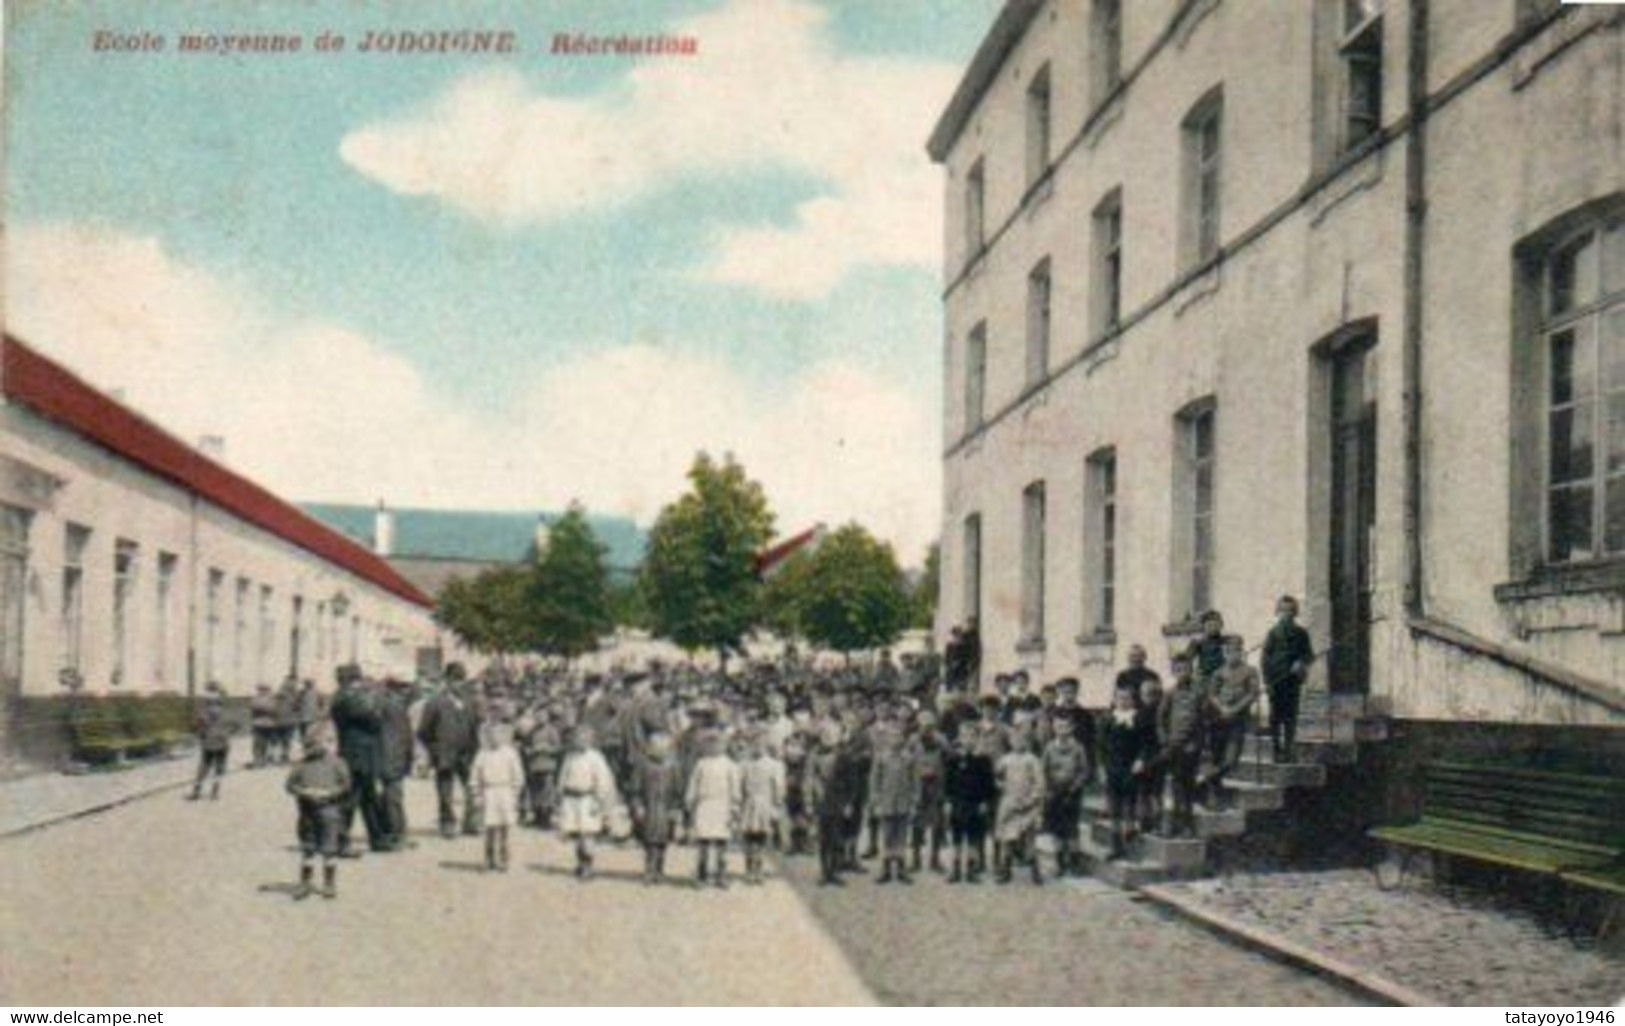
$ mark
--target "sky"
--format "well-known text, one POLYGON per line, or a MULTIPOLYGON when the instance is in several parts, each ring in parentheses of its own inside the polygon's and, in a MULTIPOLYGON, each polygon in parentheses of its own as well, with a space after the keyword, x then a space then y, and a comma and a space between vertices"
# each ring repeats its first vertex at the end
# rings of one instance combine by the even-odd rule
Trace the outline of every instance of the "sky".
POLYGON ((647 524, 678 492, 695 451, 734 452, 767 490, 785 536, 816 522, 861 521, 916 564, 940 527, 942 180, 923 143, 998 6, 997 0, 533 0, 529 3, 171 2, 21 0, 6 5, 5 269, 8 329, 187 439, 223 435, 228 463, 291 499, 461 508, 556 509, 571 501, 647 524), (511 30, 518 48, 508 55, 360 53, 368 31, 511 30), (693 57, 555 55, 550 40, 559 33, 692 36, 693 57), (300 53, 227 55, 177 51, 182 34, 298 34, 300 53), (98 32, 163 38, 161 52, 96 50, 98 32), (346 38, 343 52, 315 52, 314 39, 330 31, 346 38))

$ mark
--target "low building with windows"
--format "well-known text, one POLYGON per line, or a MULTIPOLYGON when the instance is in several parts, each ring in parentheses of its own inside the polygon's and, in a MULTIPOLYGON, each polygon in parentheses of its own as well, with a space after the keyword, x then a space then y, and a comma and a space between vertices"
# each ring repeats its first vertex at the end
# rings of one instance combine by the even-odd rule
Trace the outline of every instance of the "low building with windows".
POLYGON ((1558 749, 1622 766, 1625 682, 1625 10, 1524 0, 1134 0, 1008 0, 928 141, 946 176, 945 490, 939 635, 974 616, 981 623, 984 675, 1024 667, 1041 679, 1080 676, 1089 702, 1102 704, 1130 643, 1144 644, 1159 663, 1213 607, 1253 646, 1270 624, 1277 595, 1298 595, 1322 659, 1311 682, 1384 715, 1420 745, 1558 749))
POLYGON ((373 673, 410 677, 440 643, 430 599, 381 559, 95 388, 47 357, 8 335, 0 352, 0 670, 0 753, 50 750, 56 739, 26 737, 28 730, 60 732, 50 717, 31 717, 30 706, 50 703, 72 690, 86 694, 194 694, 213 681, 234 697, 294 676, 330 689, 336 667, 353 661, 373 673))

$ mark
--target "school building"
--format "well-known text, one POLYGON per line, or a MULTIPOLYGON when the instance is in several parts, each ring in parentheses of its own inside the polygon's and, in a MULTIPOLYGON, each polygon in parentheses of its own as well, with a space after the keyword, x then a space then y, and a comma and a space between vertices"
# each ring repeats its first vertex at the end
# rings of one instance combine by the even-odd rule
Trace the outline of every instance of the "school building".
POLYGON ((945 489, 939 634, 975 615, 983 632, 983 677, 1025 666, 1037 681, 1079 675, 1090 704, 1103 704, 1130 643, 1144 644, 1158 665, 1194 631, 1197 613, 1216 607, 1251 646, 1261 640, 1279 594, 1296 594, 1323 659, 1310 683, 1387 719, 1419 750, 1560 752, 1621 773, 1625 717, 1625 9, 1532 0, 1008 0, 979 48, 927 145, 945 172, 945 489))
POLYGON ((6 335, 0 354, 0 722, 0 756, 32 751, 48 758, 61 740, 60 706, 65 695, 195 695, 210 681, 239 698, 292 674, 330 690, 335 668, 351 661, 374 673, 413 676, 421 660, 440 646, 431 600, 384 561, 91 385, 23 342, 6 335))

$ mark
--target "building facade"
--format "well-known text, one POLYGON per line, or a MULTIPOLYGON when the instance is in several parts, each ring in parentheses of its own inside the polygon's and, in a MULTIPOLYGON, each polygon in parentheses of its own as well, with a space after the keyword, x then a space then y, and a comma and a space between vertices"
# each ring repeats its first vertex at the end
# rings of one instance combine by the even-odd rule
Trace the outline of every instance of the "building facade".
POLYGON ((429 599, 381 560, 196 449, 191 448, 23 343, 6 336, 0 370, 0 695, 13 725, 30 700, 62 695, 71 688, 90 694, 197 693, 208 681, 239 697, 293 675, 329 689, 336 667, 354 661, 373 673, 412 676, 421 652, 440 645, 429 599))
POLYGON ((983 675, 1023 666, 1042 679, 1079 675, 1089 701, 1102 704, 1129 643, 1142 643, 1159 663, 1212 607, 1254 645, 1270 623, 1277 595, 1296 594, 1323 658, 1311 681, 1402 721, 1583 730, 1625 723, 1625 11, 1518 0, 1014 0, 1004 6, 928 143, 946 178, 945 494, 939 634, 975 615, 983 632, 983 675))

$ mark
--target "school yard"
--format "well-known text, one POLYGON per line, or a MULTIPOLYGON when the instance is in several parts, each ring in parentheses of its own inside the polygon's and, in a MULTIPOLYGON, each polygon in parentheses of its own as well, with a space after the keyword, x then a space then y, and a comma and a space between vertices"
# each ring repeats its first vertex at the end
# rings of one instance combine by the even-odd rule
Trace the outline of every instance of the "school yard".
MULTIPOLYGON (((815 888, 803 861, 760 888, 736 886, 726 893, 675 886, 648 890, 635 880, 640 856, 631 848, 606 854, 600 879, 583 886, 570 878, 568 854, 554 839, 523 830, 515 839, 513 872, 483 875, 478 839, 441 840, 431 835, 433 787, 414 780, 408 794, 417 848, 342 864, 338 900, 293 901, 288 892, 296 870, 291 804, 281 793, 282 771, 233 772, 220 802, 188 803, 173 789, 40 830, 0 839, 0 926, 7 954, 0 966, 0 1004, 72 1005, 329 1004, 1077 1003, 1324 1004, 1359 1000, 1333 984, 1238 947, 1125 894, 1091 882, 952 889, 935 877, 911 887, 879 888, 862 879, 839 891, 815 888)), ((686 874, 690 853, 677 849, 671 862, 686 874)))

